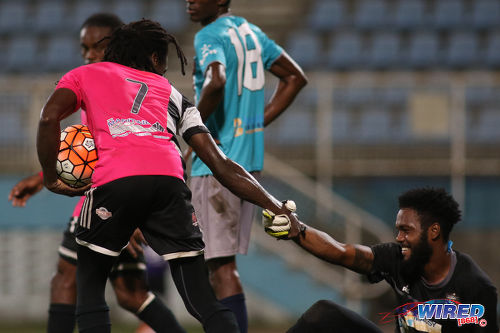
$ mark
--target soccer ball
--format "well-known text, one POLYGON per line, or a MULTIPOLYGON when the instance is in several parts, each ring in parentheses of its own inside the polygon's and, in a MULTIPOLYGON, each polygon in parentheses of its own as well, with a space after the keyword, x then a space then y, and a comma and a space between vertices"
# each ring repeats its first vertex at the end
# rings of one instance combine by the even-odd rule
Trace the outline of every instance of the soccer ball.
POLYGON ((97 159, 97 152, 93 138, 87 126, 81 125, 71 125, 61 131, 60 142, 60 147, 56 165, 57 173, 60 179, 67 184, 76 188, 84 186, 90 183, 97 159))

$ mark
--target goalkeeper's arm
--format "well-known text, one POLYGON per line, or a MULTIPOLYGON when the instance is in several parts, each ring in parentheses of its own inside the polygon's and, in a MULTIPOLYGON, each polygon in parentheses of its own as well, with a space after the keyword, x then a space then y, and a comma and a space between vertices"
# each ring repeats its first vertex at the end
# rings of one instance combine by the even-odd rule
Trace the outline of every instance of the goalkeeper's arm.
MULTIPOLYGON (((370 272, 372 268, 374 257, 372 250, 367 246, 351 244, 344 244, 337 241, 326 233, 306 225, 301 222, 297 219, 289 219, 287 215, 276 215, 264 209, 263 214, 263 222, 265 230, 270 235, 279 239, 291 239, 307 251, 321 259, 334 264, 340 265, 359 273, 365 274, 370 272)), ((293 212, 295 211, 295 205, 292 201, 287 201, 283 203, 287 209, 293 212)))
POLYGON ((331 263, 343 266, 349 269, 362 274, 366 274, 370 272, 372 268, 374 257, 371 248, 363 245, 353 244, 344 244, 337 241, 324 232, 308 226, 303 231, 298 233, 296 237, 292 238, 296 243, 309 252, 319 258, 331 263))

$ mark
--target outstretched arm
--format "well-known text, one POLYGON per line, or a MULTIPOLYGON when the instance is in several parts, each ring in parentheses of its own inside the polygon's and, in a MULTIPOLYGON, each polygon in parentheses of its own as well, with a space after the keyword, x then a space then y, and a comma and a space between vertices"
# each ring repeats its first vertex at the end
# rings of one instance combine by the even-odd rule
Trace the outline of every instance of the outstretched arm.
POLYGON ((60 145, 60 121, 70 115, 76 109, 76 96, 74 92, 65 88, 55 89, 42 110, 39 123, 37 137, 37 147, 38 157, 41 164, 44 176, 44 184, 49 190, 53 192, 70 196, 82 195, 91 185, 75 189, 64 183, 58 178, 56 170, 56 163, 60 145))
MULTIPOLYGON (((370 272, 373 266, 374 256, 371 248, 363 245, 351 244, 344 244, 337 241, 324 232, 307 226, 305 230, 295 236, 291 233, 288 237, 292 237, 295 242, 307 251, 319 258, 328 262, 345 267, 349 269, 362 274, 366 274, 370 272)), ((293 226, 294 221, 291 222, 293 226)))
POLYGON ((40 173, 36 173, 21 180, 11 189, 8 199, 12 201, 12 205, 16 207, 25 207, 27 202, 29 198, 37 193, 43 189, 43 181, 40 173))
POLYGON ((234 162, 223 154, 217 146, 210 134, 204 133, 198 133, 189 138, 188 143, 200 158, 210 169, 213 173, 216 179, 233 193, 242 199, 246 200, 271 211, 276 214, 284 214, 291 215, 290 211, 284 207, 282 203, 266 191, 254 177, 238 164, 234 162))
POLYGON ((264 126, 269 125, 274 120, 291 104, 298 93, 307 83, 307 79, 304 73, 298 64, 284 51, 273 64, 269 71, 279 79, 276 89, 265 108, 264 119, 264 126))

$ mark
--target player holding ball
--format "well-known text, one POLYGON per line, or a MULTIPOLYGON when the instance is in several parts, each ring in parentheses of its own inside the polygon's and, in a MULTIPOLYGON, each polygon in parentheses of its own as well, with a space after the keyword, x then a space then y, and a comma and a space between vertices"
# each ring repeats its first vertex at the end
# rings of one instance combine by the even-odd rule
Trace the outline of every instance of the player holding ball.
POLYGON ((42 110, 37 137, 37 150, 44 173, 44 183, 48 189, 59 194, 80 195, 88 188, 74 189, 57 178, 56 168, 60 131, 60 121, 81 107, 86 111, 89 127, 94 136, 99 158, 92 180, 92 188, 87 191, 76 234, 78 245, 77 288, 77 319, 80 332, 106 333, 111 331, 109 313, 104 294, 107 277, 114 263, 136 228, 140 229, 151 248, 169 262, 173 279, 188 311, 201 322, 206 332, 240 332, 234 314, 217 300, 208 280, 203 254, 204 248, 201 232, 191 201, 191 193, 184 181, 184 163, 175 135, 180 134, 213 173, 217 180, 238 196, 279 216, 284 214, 297 223, 296 217, 278 200, 271 195, 242 167, 225 156, 217 146, 201 119, 199 111, 162 76, 165 72, 169 43, 174 44, 184 72, 185 57, 173 36, 169 34, 156 22, 142 20, 119 27, 111 36, 103 62, 77 68, 64 75, 42 110))

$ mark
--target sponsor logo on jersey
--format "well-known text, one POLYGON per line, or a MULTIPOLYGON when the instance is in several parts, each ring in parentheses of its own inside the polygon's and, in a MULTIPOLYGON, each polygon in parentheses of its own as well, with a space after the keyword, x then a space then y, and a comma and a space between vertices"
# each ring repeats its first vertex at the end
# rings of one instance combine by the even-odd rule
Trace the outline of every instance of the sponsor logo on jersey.
POLYGON ((210 54, 217 54, 217 50, 213 49, 211 49, 212 45, 210 44, 203 44, 202 49, 201 47, 202 58, 200 61, 200 65, 203 66, 206 59, 210 54))
POLYGON ((146 120, 139 120, 131 118, 122 119, 116 118, 117 119, 111 118, 107 120, 107 123, 109 131, 113 138, 120 137, 124 137, 133 134, 137 136, 153 136, 156 138, 167 139, 171 139, 171 134, 165 133, 166 129, 158 122, 157 122, 152 125, 146 120))
POLYGON ((103 207, 101 207, 96 209, 96 213, 102 220, 106 220, 110 218, 112 215, 112 213, 105 208, 103 207))

